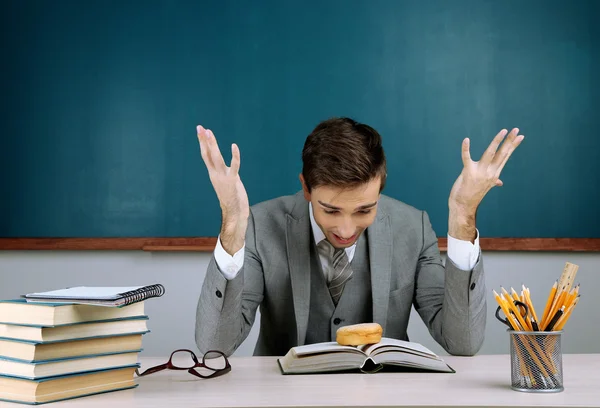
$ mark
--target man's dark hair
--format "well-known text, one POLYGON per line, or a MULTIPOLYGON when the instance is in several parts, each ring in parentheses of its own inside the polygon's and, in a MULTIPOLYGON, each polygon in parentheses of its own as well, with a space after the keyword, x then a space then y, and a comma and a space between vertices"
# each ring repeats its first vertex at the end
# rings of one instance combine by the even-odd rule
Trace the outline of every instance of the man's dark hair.
POLYGON ((306 139, 302 153, 303 166, 302 171, 306 186, 309 192, 314 188, 325 185, 339 187, 355 187, 368 182, 379 176, 381 180, 380 192, 384 188, 386 177, 386 162, 380 134, 373 128, 349 118, 342 117, 328 119, 318 124, 306 139))

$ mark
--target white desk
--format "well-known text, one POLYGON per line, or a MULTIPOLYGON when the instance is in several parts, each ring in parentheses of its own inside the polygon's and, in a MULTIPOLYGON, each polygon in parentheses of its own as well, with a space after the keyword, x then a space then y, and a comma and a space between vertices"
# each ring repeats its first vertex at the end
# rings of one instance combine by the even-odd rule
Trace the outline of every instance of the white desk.
MULTIPOLYGON (((565 390, 559 393, 537 394, 519 392, 510 389, 510 361, 508 355, 484 355, 472 357, 443 357, 458 372, 454 374, 404 373, 295 375, 285 376, 281 374, 275 358, 265 357, 245 357, 231 358, 232 371, 224 376, 207 380, 198 379, 184 371, 165 371, 137 379, 139 386, 134 389, 92 396, 51 404, 47 407, 116 408, 241 407, 336 407, 340 406, 385 407, 397 406, 414 407, 433 406, 478 407, 488 406, 499 407, 600 407, 600 354, 571 354, 563 356, 565 390)), ((167 359, 150 359, 140 358, 143 369, 163 362, 167 359)), ((0 407, 19 407, 15 404, 0 403, 0 407)))

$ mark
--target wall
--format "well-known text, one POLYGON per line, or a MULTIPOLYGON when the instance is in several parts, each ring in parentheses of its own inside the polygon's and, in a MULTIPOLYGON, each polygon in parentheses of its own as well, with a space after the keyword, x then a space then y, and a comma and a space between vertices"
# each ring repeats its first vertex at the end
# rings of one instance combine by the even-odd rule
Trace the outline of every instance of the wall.
MULTIPOLYGON (((0 298, 13 298, 25 293, 79 285, 108 285, 122 286, 147 284, 159 282, 165 285, 166 293, 162 298, 149 300, 146 306, 151 332, 144 337, 144 356, 163 356, 178 348, 195 348, 194 337, 194 325, 196 304, 210 255, 206 253, 102 252, 0 251, 0 298)), ((509 353, 509 345, 505 327, 495 320, 493 314, 496 306, 491 289, 518 287, 523 283, 529 287, 536 310, 542 311, 551 285, 560 276, 566 260, 580 266, 575 282, 581 282, 581 300, 566 327, 563 343, 565 353, 600 353, 600 344, 596 336, 600 322, 600 297, 595 296, 595 290, 600 287, 600 253, 532 253, 520 252, 508 253, 490 252, 484 254, 488 300, 488 319, 485 342, 480 353, 485 354, 509 353)), ((411 340, 419 342, 444 355, 441 349, 431 338, 417 314, 413 311, 408 333, 411 340)), ((237 351, 235 355, 251 355, 258 333, 256 324, 248 338, 237 351)))

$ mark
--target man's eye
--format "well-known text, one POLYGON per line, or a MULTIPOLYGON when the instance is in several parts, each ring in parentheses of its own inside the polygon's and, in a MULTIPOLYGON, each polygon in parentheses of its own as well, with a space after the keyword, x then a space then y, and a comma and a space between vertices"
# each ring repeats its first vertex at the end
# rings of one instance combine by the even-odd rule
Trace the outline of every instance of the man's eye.
POLYGON ((369 214, 371 211, 371 209, 367 209, 369 210, 360 210, 359 213, 364 214, 369 214))
POLYGON ((325 210, 323 211, 327 214, 334 214, 338 212, 338 210, 325 210))

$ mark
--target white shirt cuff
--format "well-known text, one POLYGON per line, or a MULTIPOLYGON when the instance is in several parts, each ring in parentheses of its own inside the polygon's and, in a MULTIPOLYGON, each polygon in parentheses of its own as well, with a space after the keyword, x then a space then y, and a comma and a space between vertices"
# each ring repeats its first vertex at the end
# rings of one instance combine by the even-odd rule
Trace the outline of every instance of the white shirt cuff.
POLYGON ((447 251, 447 255, 457 267, 463 270, 471 270, 477 262, 480 250, 479 241, 479 233, 476 229, 476 237, 473 244, 469 241, 460 240, 452 237, 448 234, 447 251))
POLYGON ((227 280, 231 280, 235 278, 237 274, 243 265, 245 249, 245 245, 238 251, 232 256, 224 250, 221 243, 219 234, 216 246, 214 252, 215 260, 219 269, 223 275, 227 280))

